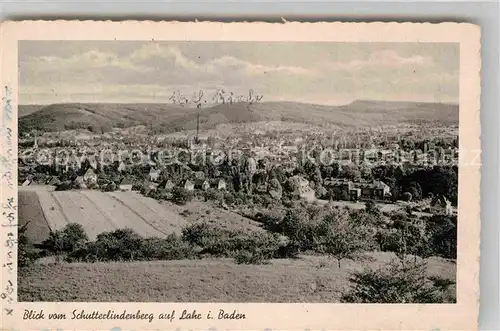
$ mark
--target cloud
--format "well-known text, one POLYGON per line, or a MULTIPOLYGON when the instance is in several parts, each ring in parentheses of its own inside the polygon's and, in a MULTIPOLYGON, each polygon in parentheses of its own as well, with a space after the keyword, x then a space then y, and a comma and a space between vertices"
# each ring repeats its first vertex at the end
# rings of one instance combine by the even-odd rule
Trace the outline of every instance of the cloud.
POLYGON ((49 56, 29 57, 27 60, 23 61, 23 66, 26 66, 25 70, 48 71, 74 70, 75 69, 83 68, 91 70, 94 69, 109 68, 109 67, 135 71, 146 71, 150 68, 138 65, 126 58, 120 58, 115 54, 111 52, 103 52, 95 50, 91 50, 83 53, 65 57, 49 56))
POLYGON ((321 103, 337 103, 344 100, 371 98, 394 100, 404 97, 419 98, 423 101, 444 100, 458 100, 458 51, 443 52, 442 48, 413 44, 405 46, 398 43, 383 45, 322 44, 321 48, 304 43, 264 44, 175 42, 155 43, 150 42, 129 44, 124 42, 101 44, 97 42, 71 48, 58 47, 61 51, 49 52, 51 45, 37 46, 42 50, 38 55, 35 48, 31 46, 29 54, 21 54, 20 67, 21 103, 53 102, 93 100, 107 102, 142 102, 151 98, 151 102, 168 102, 168 96, 175 87, 189 95, 201 88, 207 91, 222 87, 238 94, 245 93, 251 88, 265 96, 265 100, 297 100, 321 103))
POLYGON ((226 55, 212 59, 203 63, 199 63, 188 58, 183 53, 178 47, 172 46, 163 47, 158 44, 150 44, 142 47, 138 50, 133 52, 129 57, 129 61, 141 63, 143 65, 147 65, 149 60, 157 58, 172 59, 177 67, 191 71, 203 73, 218 74, 227 70, 239 72, 250 76, 261 75, 276 72, 293 75, 314 75, 314 71, 298 66, 268 66, 256 63, 253 63, 239 59, 233 56, 226 55))
POLYGON ((250 76, 267 74, 270 73, 282 73, 292 75, 298 75, 313 76, 317 73, 315 71, 298 66, 267 66, 259 64, 255 64, 241 60, 231 56, 225 56, 211 61, 207 64, 208 70, 212 72, 218 72, 222 70, 239 70, 243 73, 250 76))
POLYGON ((392 50, 384 50, 372 52, 366 60, 354 60, 347 62, 341 62, 331 63, 328 67, 333 70, 358 71, 368 69, 397 69, 407 67, 424 67, 428 68, 433 66, 433 60, 431 57, 419 55, 415 55, 408 57, 401 56, 396 52, 392 50))

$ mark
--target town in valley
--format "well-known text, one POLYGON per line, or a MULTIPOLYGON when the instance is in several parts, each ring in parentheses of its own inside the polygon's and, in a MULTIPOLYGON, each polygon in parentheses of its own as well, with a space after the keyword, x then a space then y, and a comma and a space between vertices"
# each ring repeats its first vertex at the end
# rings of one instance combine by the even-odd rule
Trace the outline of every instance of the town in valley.
MULTIPOLYGON (((297 302, 376 303, 456 303, 456 277, 459 161, 464 151, 459 148, 458 58, 456 45, 413 43, 379 43, 99 42, 21 42, 20 82, 23 87, 18 108, 19 278, 19 301, 160 302, 297 302)), ((213 319, 244 319, 246 314, 233 311, 213 311, 213 319)), ((206 318, 197 312, 185 311, 184 318, 206 318)))

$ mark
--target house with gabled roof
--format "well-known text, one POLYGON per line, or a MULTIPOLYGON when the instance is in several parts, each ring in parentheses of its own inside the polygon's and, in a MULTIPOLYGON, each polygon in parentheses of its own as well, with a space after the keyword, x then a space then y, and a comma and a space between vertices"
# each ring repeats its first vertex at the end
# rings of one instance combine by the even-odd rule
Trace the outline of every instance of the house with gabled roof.
POLYGON ((97 170, 99 165, 98 164, 97 160, 94 158, 92 158, 89 160, 90 166, 92 169, 97 170))
POLYGON ((90 184, 96 184, 97 182, 97 175, 92 168, 89 168, 85 173, 83 176, 83 179, 87 185, 90 184))
POLYGON ((75 186, 80 189, 86 189, 87 187, 83 176, 77 176, 74 182, 75 182, 75 186))
POLYGON ((197 179, 195 182, 195 188, 198 189, 206 191, 207 190, 210 188, 210 185, 208 181, 204 179, 197 179))
POLYGON ((307 201, 314 201, 315 199, 315 191, 310 187, 309 182, 308 180, 301 176, 296 175, 296 176, 291 177, 297 182, 298 186, 297 191, 293 193, 299 196, 307 201))
POLYGON ((195 187, 195 184, 189 180, 186 180, 184 186, 185 189, 189 191, 193 191, 195 187))
POLYGON ((176 186, 174 182, 173 181, 169 179, 170 180, 165 180, 161 183, 160 183, 159 187, 160 187, 166 190, 166 191, 170 191, 176 186))
POLYGON ((119 186, 120 190, 125 191, 132 191, 132 188, 134 184, 134 182, 131 178, 127 177, 126 177, 120 182, 119 186))
POLYGON ((170 180, 167 180, 166 184, 165 184, 164 188, 169 191, 175 188, 175 186, 176 186, 174 182, 170 180))
POLYGON ((161 173, 161 171, 154 168, 151 168, 149 174, 149 180, 153 182, 159 181, 158 180, 161 173))
POLYGON ((120 162, 120 163, 117 170, 120 172, 123 172, 126 168, 126 166, 124 162, 120 162))
POLYGON ((444 210, 446 215, 451 215, 453 214, 453 210, 451 204, 451 203, 445 196, 441 195, 436 195, 431 202, 431 206, 434 207, 440 208, 444 210))
POLYGON ((227 187, 226 183, 224 179, 219 179, 217 182, 217 189, 220 190, 226 190, 227 188, 227 187))

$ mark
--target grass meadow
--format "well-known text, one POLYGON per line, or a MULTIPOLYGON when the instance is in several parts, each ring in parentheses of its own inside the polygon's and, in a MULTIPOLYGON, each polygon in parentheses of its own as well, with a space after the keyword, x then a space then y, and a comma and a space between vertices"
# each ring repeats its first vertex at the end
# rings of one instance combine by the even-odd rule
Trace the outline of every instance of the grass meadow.
MULTIPOLYGON (((295 259, 271 260, 269 264, 261 265, 252 265, 236 264, 230 259, 214 259, 167 261, 87 263, 70 263, 42 260, 28 269, 19 279, 18 301, 127 302, 314 302, 331 303, 340 302, 340 297, 349 287, 349 278, 352 271, 361 270, 365 267, 376 268, 396 257, 393 253, 380 252, 364 253, 365 259, 358 261, 342 260, 340 270, 336 260, 325 257, 305 256, 295 259)), ((430 277, 434 275, 454 280, 456 269, 455 263, 444 259, 432 258, 427 261, 428 265, 427 272, 430 277)))

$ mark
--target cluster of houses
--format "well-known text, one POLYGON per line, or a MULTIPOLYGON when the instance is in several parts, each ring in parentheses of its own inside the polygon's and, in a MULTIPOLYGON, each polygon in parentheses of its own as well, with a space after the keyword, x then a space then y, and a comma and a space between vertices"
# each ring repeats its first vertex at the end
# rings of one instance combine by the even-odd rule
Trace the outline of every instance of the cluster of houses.
MULTIPOLYGON (((315 141, 324 146, 325 134, 317 133, 300 138, 286 137, 281 137, 282 143, 276 142, 276 137, 256 137, 254 142, 251 138, 246 140, 228 137, 221 145, 225 148, 233 146, 253 156, 248 163, 248 172, 253 174, 258 167, 255 159, 264 160, 271 164, 279 164, 291 172, 297 165, 297 157, 300 150, 298 146, 305 141, 315 141)), ((370 165, 376 165, 380 162, 394 161, 403 163, 414 164, 427 163, 430 157, 435 158, 441 162, 451 161, 455 162, 458 158, 458 150, 454 148, 429 150, 425 145, 424 151, 419 150, 407 152, 401 149, 397 143, 386 143, 383 150, 376 149, 373 144, 359 148, 358 144, 349 147, 344 136, 341 141, 332 138, 335 156, 340 160, 359 161, 370 161, 370 165)), ((143 160, 151 165, 147 180, 139 183, 134 179, 125 175, 128 166, 124 162, 120 162, 117 169, 122 175, 121 182, 115 183, 117 190, 130 191, 136 186, 145 185, 151 189, 161 188, 170 190, 177 186, 182 187, 188 191, 213 189, 222 190, 228 189, 225 180, 221 178, 213 179, 207 179, 203 176, 190 176, 181 183, 170 180, 162 180, 161 170, 149 159, 143 160)), ((323 186, 329 193, 331 199, 338 200, 351 201, 368 200, 385 201, 391 199, 391 192, 389 186, 381 181, 356 181, 334 178, 328 178, 323 181, 323 186)), ((155 146, 160 142, 158 137, 147 137, 131 136, 126 139, 119 136, 108 135, 104 140, 115 149, 121 146, 155 146)), ((81 188, 88 188, 97 187, 99 166, 95 158, 88 158, 90 167, 82 176, 78 176, 72 185, 81 188)), ((297 194, 308 201, 315 201, 316 193, 307 179, 301 176, 294 176, 298 184, 297 194)), ((100 146, 96 144, 104 139, 100 135, 94 140, 87 136, 83 137, 74 138, 74 145, 79 146, 83 145, 100 146)), ((80 159, 76 158, 64 165, 62 172, 81 167, 80 159)), ((451 210, 451 204, 443 197, 431 203, 448 211, 451 210)), ((44 184, 56 186, 61 184, 58 178, 54 176, 47 179, 44 184)), ((268 192, 267 183, 256 188, 258 192, 268 192)), ((34 181, 31 175, 21 185, 28 186, 34 181)), ((358 143, 371 135, 356 137, 358 143)), ((33 148, 38 149, 38 141, 35 136, 33 148)), ((281 192, 273 192, 273 197, 280 198, 281 192)), ((210 153, 211 144, 202 146, 210 153)), ((164 140, 164 144, 169 145, 170 141, 164 140)))
POLYGON ((429 212, 434 212, 438 210, 442 211, 443 212, 447 215, 453 215, 455 212, 450 201, 446 197, 441 195, 438 195, 429 200, 423 201, 420 206, 421 209, 431 211, 429 212))
POLYGON ((344 179, 331 178, 324 181, 324 186, 333 194, 332 198, 336 200, 340 200, 355 201, 367 199, 374 200, 387 200, 391 198, 391 191, 389 186, 383 182, 378 180, 368 181, 363 181, 355 182, 350 180, 344 179))
MULTIPOLYGON (((160 176, 161 172, 155 168, 151 168, 148 177, 149 180, 143 181, 140 183, 136 180, 130 177, 126 176, 118 183, 116 183, 116 188, 122 191, 132 191, 134 187, 138 187, 138 184, 145 184, 150 189, 156 189, 161 188, 169 191, 178 186, 171 180, 166 180, 160 181, 160 176)), ((212 188, 219 190, 226 190, 227 186, 224 179, 209 180, 204 178, 203 173, 199 174, 195 174, 196 179, 186 179, 180 186, 188 191, 192 191, 196 189, 205 190, 212 188)), ((82 176, 77 176, 72 183, 72 187, 77 187, 81 189, 94 188, 98 188, 98 176, 93 168, 89 168, 82 176)), ((57 176, 51 176, 42 184, 53 186, 61 185, 62 183, 57 176)), ((29 176, 22 184, 22 186, 30 186, 34 181, 33 176, 29 176)))
MULTIPOLYGON (((205 180, 203 172, 194 173, 195 178, 184 180, 180 185, 176 185, 172 180, 168 179, 164 180, 160 180, 161 171, 152 167, 148 175, 148 180, 141 182, 144 184, 150 189, 164 189, 168 191, 172 190, 174 187, 179 186, 188 191, 201 190, 205 191, 211 188, 219 190, 226 190, 227 186, 225 180, 220 178, 212 180, 206 179, 205 180)), ((118 186, 118 189, 124 191, 132 191, 134 187, 139 183, 130 177, 124 177, 118 186)), ((84 180, 95 174, 90 168, 83 177, 84 180)))

